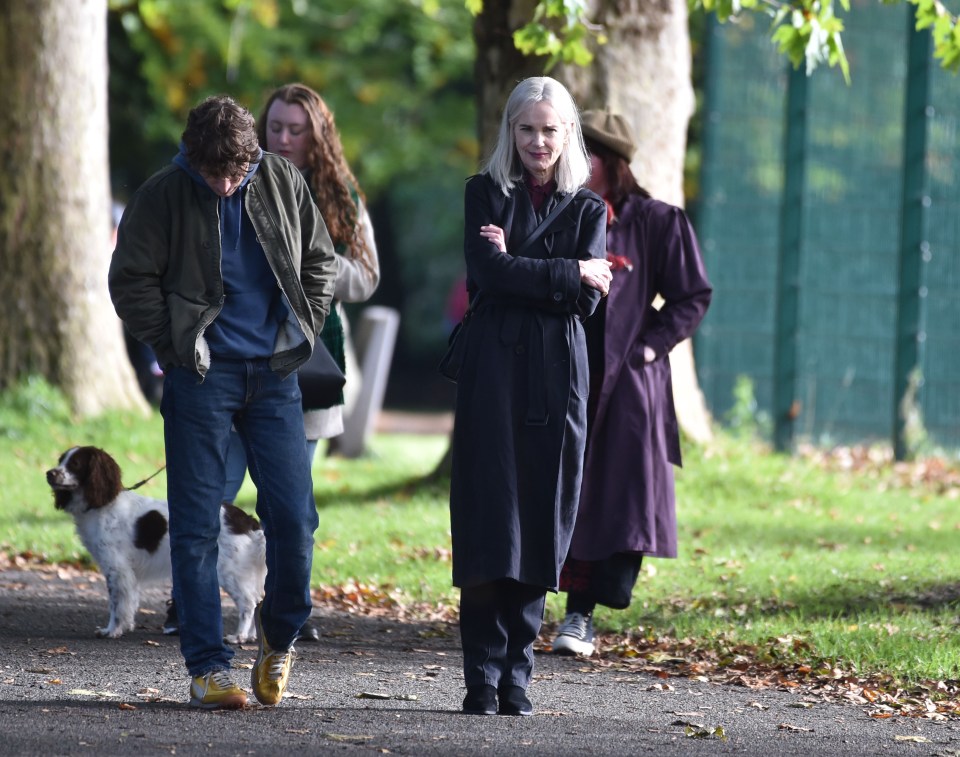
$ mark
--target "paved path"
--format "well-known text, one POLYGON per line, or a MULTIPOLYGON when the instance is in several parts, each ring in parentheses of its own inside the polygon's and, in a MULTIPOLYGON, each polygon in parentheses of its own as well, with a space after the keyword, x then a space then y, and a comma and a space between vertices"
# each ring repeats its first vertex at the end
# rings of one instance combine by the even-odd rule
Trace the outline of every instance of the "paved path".
MULTIPOLYGON (((574 659, 537 655, 537 676, 529 691, 538 712, 529 718, 463 716, 458 711, 463 694, 457 638, 452 627, 315 611, 323 635, 319 644, 301 643, 288 697, 275 709, 254 705, 241 712, 200 712, 186 706, 187 682, 175 638, 161 636, 165 591, 151 591, 140 614, 141 627, 116 641, 94 639, 93 629, 106 619, 105 589, 100 575, 48 569, 0 571, 0 754, 19 755, 262 755, 341 754, 466 755, 960 755, 960 722, 935 723, 904 718, 877 721, 856 706, 818 703, 805 707, 800 693, 761 691, 673 678, 664 681, 644 674, 601 671, 574 659), (721 726, 726 738, 688 736, 686 723, 704 734, 721 726)), ((255 649, 244 645, 235 657, 239 682, 246 687, 255 649)))

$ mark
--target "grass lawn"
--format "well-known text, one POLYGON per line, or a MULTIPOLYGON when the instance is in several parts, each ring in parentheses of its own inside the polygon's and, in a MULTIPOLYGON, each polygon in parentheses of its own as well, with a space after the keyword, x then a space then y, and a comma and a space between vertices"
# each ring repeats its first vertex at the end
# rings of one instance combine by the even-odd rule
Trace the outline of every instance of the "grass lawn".
MULTIPOLYGON (((721 652, 745 645, 761 656, 839 666, 863 674, 884 673, 906 682, 960 678, 960 636, 957 631, 960 596, 960 485, 954 471, 925 481, 917 472, 928 468, 869 465, 842 471, 804 457, 775 456, 756 444, 723 436, 708 447, 685 446, 685 466, 677 475, 680 559, 645 561, 631 608, 625 611, 597 610, 596 622, 601 631, 652 638, 669 637, 721 652)), ((376 435, 367 456, 357 460, 318 457, 313 471, 321 524, 316 539, 314 582, 317 586, 345 586, 353 583, 409 601, 454 604, 457 596, 450 586, 449 522, 445 487, 422 484, 446 448, 445 436, 376 435)), ((163 464, 162 420, 114 414, 80 424, 69 417, 57 396, 40 385, 6 393, 0 400, 0 480, 7 497, 0 514, 0 549, 12 555, 27 555, 49 561, 89 562, 68 517, 56 511, 43 474, 68 446, 89 443, 107 449, 119 460, 128 486, 150 475, 163 464)), ((143 487, 147 495, 164 497, 164 473, 143 487)), ((237 503, 248 509, 254 507, 255 491, 248 480, 237 503)), ((562 616, 562 597, 548 598, 548 621, 562 616)))

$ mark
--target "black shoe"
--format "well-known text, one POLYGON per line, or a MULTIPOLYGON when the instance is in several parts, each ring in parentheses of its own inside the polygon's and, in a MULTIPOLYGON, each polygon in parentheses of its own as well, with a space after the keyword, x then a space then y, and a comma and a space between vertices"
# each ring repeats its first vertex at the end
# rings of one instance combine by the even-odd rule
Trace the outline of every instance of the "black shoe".
POLYGON ((165 635, 179 635, 179 624, 177 611, 175 603, 172 598, 167 601, 167 611, 166 618, 162 626, 162 633, 165 635))
POLYGON ((297 639, 299 641, 318 643, 320 636, 318 628, 309 621, 307 621, 303 626, 299 632, 297 639))
POLYGON ((486 684, 467 686, 467 694, 463 701, 462 710, 464 714, 479 715, 495 715, 497 712, 497 702, 496 698, 497 690, 491 685, 486 684))
POLYGON ((533 708, 532 704, 525 694, 525 689, 519 686, 513 685, 506 685, 499 688, 497 692, 499 700, 499 714, 511 716, 529 716, 533 714, 533 708))

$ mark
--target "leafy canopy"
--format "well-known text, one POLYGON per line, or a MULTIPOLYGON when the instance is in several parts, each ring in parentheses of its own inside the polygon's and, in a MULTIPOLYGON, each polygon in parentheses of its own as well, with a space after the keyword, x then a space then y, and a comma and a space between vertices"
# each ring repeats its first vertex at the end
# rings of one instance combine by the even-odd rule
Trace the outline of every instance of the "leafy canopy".
POLYGON ((138 58, 125 68, 111 65, 112 88, 117 106, 143 90, 149 93, 130 126, 152 143, 163 145, 163 161, 168 160, 169 145, 177 145, 188 110, 206 95, 231 93, 257 116, 269 92, 280 84, 298 80, 318 90, 334 111, 346 156, 368 195, 376 196, 398 177, 421 173, 425 164, 458 175, 468 174, 476 162, 477 146, 473 133, 474 113, 472 74, 474 46, 470 28, 471 16, 460 0, 327 0, 321 3, 301 0, 109 0, 110 16, 138 58))
MULTIPOLYGON (((835 13, 835 0, 687 0, 690 11, 702 10, 715 15, 721 23, 737 19, 742 13, 763 13, 771 18, 772 40, 797 69, 804 64, 808 75, 823 64, 840 68, 846 81, 850 82, 849 66, 842 42, 843 22, 835 13)), ((591 43, 603 44, 607 41, 603 28, 589 21, 587 0, 540 0, 535 7, 532 20, 514 33, 515 47, 526 55, 548 56, 548 69, 559 62, 587 65, 592 61, 591 43)), ((916 29, 931 28, 934 42, 934 55, 943 67, 955 73, 960 69, 960 28, 957 15, 948 10, 941 0, 880 0, 885 6, 908 2, 915 6, 916 29)), ((483 11, 483 0, 465 0, 465 6, 475 16, 483 11)), ((850 10, 850 0, 836 0, 845 12, 850 10)))
MULTIPOLYGON (((834 14, 834 0, 687 0, 691 10, 701 9, 715 15, 722 24, 747 12, 765 13, 772 18, 772 37, 780 52, 786 55, 796 69, 805 64, 808 76, 820 65, 839 66, 846 81, 850 81, 849 67, 842 43, 843 22, 834 14)), ((960 68, 960 33, 957 16, 949 11, 940 0, 880 0, 886 5, 896 5, 906 1, 915 6, 916 29, 932 29, 934 44, 934 56, 944 68, 956 73, 960 68)), ((850 11, 850 0, 837 0, 844 10, 850 11)))
MULTIPOLYGON (((598 44, 605 44, 607 39, 601 26, 591 23, 588 17, 588 3, 584 0, 541 0, 534 8, 532 20, 514 32, 513 37, 515 47, 526 56, 548 56, 546 67, 548 71, 559 62, 583 66, 589 65, 594 58, 590 48, 591 39, 598 44)), ((483 12, 483 0, 465 0, 466 7, 475 16, 483 12)))

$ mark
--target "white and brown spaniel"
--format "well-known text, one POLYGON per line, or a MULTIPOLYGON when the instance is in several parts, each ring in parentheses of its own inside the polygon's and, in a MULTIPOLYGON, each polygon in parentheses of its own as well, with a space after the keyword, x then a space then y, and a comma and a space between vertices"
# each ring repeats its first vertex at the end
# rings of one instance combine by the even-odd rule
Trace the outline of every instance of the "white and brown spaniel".
MULTIPOLYGON (((46 472, 47 481, 53 491, 56 508, 73 516, 79 537, 105 576, 109 596, 110 618, 106 627, 96 629, 99 637, 118 638, 126 631, 133 629, 143 584, 171 580, 171 562, 168 529, 168 506, 166 501, 146 497, 122 486, 120 467, 108 453, 95 446, 69 448, 60 458, 57 466, 46 472)), ((230 643, 244 643, 255 639, 254 617, 256 605, 262 598, 266 573, 264 534, 257 520, 233 505, 223 504, 221 508, 218 571, 220 585, 233 600, 239 613, 236 635, 226 637, 230 643)))

